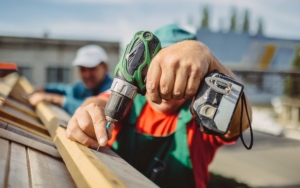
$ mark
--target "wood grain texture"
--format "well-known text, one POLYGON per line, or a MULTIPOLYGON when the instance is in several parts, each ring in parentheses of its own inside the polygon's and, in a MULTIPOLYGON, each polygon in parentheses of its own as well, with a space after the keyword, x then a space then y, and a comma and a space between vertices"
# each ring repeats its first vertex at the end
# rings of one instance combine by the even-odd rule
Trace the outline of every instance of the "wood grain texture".
POLYGON ((138 171, 135 169, 130 165, 123 159, 117 155, 111 150, 107 147, 103 148, 101 148, 99 152, 91 149, 91 150, 96 157, 101 161, 118 177, 129 187, 139 187, 148 188, 154 187, 152 182, 138 171))
POLYGON ((24 104, 29 105, 31 104, 28 101, 28 100, 27 96, 33 92, 34 90, 34 89, 25 77, 21 76, 20 77, 18 81, 13 88, 13 90, 11 91, 9 96, 14 99, 24 104))
POLYGON ((9 167, 8 165, 9 161, 10 153, 9 147, 10 149, 9 143, 10 142, 4 139, 0 138, 0 171, 0 188, 5 187, 6 183, 7 175, 6 176, 9 167))
POLYGON ((0 120, 0 128, 5 129, 9 131, 17 134, 34 140, 48 145, 54 148, 55 148, 55 146, 53 142, 49 140, 39 136, 26 131, 16 127, 10 124, 7 124, 7 123, 0 120), (4 125, 6 126, 3 126, 4 125))
POLYGON ((14 142, 17 143, 21 144, 25 146, 33 148, 48 154, 54 157, 60 158, 60 155, 56 149, 50 146, 45 144, 23 136, 17 134, 6 130, 4 129, 0 129, 0 137, 1 137, 14 142))
POLYGON ((16 100, 11 98, 7 98, 5 101, 5 105, 7 105, 7 106, 17 110, 23 113, 32 117, 33 118, 38 119, 38 116, 34 113, 36 112, 32 109, 33 108, 20 102, 16 100))
POLYGON ((12 142, 11 145, 11 151, 9 165, 9 169, 7 187, 16 187, 29 188, 31 187, 30 183, 29 174, 28 168, 29 164, 27 164, 27 160, 26 149, 25 147, 19 144, 12 142))
POLYGON ((28 151, 28 155, 30 166, 30 170, 32 186, 34 188, 47 188, 47 187, 51 188, 60 187, 67 188, 71 188, 76 187, 76 186, 67 169, 63 161, 58 160, 48 156, 38 151, 29 148, 28 151))
POLYGON ((9 107, 4 105, 1 109, 0 107, 0 116, 4 118, 8 119, 16 123, 18 123, 28 127, 32 129, 47 135, 48 133, 47 129, 41 124, 39 120, 33 118, 21 112, 9 107))
POLYGON ((48 133, 47 134, 43 133, 40 132, 30 128, 22 124, 16 122, 10 119, 5 118, 1 116, 0 117, 0 121, 2 121, 7 122, 7 123, 12 125, 16 127, 26 131, 28 132, 36 135, 46 139, 52 141, 52 138, 50 137, 48 133))
POLYGON ((0 80, 0 102, 1 100, 0 104, 0 108, 3 104, 3 101, 5 101, 6 97, 7 99, 10 93, 11 93, 17 82, 19 78, 18 74, 16 73, 12 73, 1 79, 0 80))

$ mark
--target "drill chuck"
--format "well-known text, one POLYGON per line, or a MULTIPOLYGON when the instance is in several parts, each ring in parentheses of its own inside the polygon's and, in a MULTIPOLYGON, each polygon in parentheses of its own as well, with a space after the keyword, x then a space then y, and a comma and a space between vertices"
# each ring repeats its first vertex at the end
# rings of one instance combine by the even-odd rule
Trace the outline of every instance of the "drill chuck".
POLYGON ((111 88, 111 95, 105 109, 106 118, 108 121, 113 123, 122 118, 122 117, 125 113, 126 109, 130 106, 137 93, 137 87, 123 80, 116 78, 115 77, 112 85, 111 88))

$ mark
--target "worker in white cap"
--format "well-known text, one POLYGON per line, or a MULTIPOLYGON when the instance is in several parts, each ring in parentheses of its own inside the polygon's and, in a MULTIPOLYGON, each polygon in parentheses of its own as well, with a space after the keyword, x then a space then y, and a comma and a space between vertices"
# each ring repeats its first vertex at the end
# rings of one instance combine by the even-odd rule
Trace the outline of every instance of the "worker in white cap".
POLYGON ((81 81, 71 84, 55 83, 47 84, 44 88, 40 89, 29 96, 29 100, 32 105, 36 106, 39 101, 45 101, 56 105, 61 107, 67 111, 71 116, 75 111, 82 103, 87 97, 94 96, 105 91, 109 89, 112 83, 112 79, 107 75, 108 67, 108 58, 106 53, 104 49, 97 45, 87 45, 80 48, 77 52, 76 57, 73 62, 73 66, 79 67, 78 68, 81 81))

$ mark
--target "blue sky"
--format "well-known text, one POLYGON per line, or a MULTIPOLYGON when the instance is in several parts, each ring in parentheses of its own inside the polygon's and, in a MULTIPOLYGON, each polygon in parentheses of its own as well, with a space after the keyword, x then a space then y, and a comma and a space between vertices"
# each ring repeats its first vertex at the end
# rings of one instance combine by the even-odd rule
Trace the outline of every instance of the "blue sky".
POLYGON ((223 22, 223 27, 229 27, 230 8, 235 6, 237 10, 238 16, 242 17, 245 9, 249 9, 250 13, 251 30, 254 34, 257 26, 257 20, 262 17, 265 24, 265 35, 273 37, 296 39, 300 40, 300 0, 201 0, 152 0, 150 1, 128 0, 26 0, 0 0, 0 35, 22 36, 41 37, 46 30, 50 38, 85 39, 94 40, 119 41, 127 43, 135 32, 139 30, 149 30, 153 31, 161 26, 172 23, 187 24, 189 16, 193 18, 194 27, 200 24, 201 16, 201 10, 206 4, 209 8, 211 29, 217 32, 220 28, 220 22, 223 22))

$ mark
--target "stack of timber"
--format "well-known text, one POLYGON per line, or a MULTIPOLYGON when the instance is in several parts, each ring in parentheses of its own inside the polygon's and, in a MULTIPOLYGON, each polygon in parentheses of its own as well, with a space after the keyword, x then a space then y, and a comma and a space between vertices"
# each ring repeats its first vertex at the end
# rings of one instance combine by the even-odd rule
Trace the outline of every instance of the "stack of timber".
POLYGON ((65 128, 70 117, 67 113, 57 106, 41 102, 33 109, 27 100, 27 96, 34 91, 32 86, 25 77, 20 76, 16 73, 12 73, 0 79, 0 183, 0 187, 96 187, 139 187, 149 188, 157 186, 108 148, 104 147, 97 151, 67 139, 65 135, 65 128))

